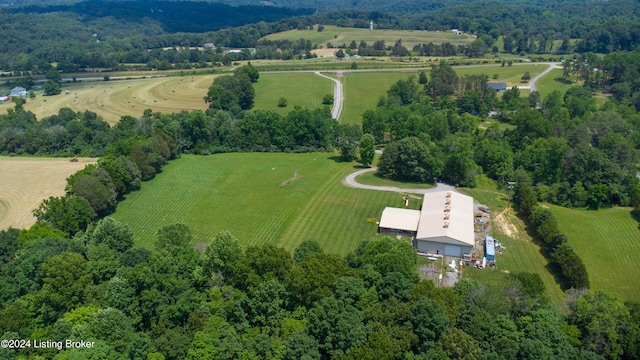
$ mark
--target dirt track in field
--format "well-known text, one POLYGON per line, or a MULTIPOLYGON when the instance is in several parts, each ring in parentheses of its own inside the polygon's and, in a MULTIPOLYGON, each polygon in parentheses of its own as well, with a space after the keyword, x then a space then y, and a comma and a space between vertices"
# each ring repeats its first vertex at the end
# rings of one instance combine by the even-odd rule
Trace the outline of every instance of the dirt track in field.
POLYGON ((38 207, 43 199, 53 196, 59 196, 65 193, 66 178, 94 161, 93 159, 82 159, 78 162, 73 163, 66 159, 22 158, 16 158, 0 157, 0 230, 4 230, 10 227, 22 229, 28 228, 36 222, 36 218, 32 214, 32 210, 38 207))

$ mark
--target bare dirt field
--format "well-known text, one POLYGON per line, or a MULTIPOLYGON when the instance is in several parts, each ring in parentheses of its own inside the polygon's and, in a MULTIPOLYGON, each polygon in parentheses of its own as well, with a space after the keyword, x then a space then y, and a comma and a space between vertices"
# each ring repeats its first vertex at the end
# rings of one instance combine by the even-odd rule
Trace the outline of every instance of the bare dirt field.
MULTIPOLYGON (((61 94, 53 96, 43 96, 41 92, 36 94, 36 98, 26 100, 25 109, 34 113, 38 119, 57 114, 60 108, 67 107, 75 111, 83 111, 87 110, 95 112, 111 125, 118 122, 122 116, 127 115, 138 117, 142 115, 145 109, 150 109, 155 112, 174 113, 183 110, 205 110, 207 106, 203 99, 212 83, 215 75, 200 75, 198 76, 167 77, 148 79, 102 81, 87 83, 63 83, 61 94)), ((14 106, 0 106, 0 113, 4 113, 14 106)))
POLYGON ((82 159, 78 162, 71 162, 67 159, 53 158, 18 158, 0 157, 0 230, 4 230, 10 227, 21 229, 28 228, 36 222, 36 218, 32 214, 32 210, 38 207, 43 199, 53 196, 63 195, 67 177, 83 168, 88 164, 95 162, 95 159, 82 159))

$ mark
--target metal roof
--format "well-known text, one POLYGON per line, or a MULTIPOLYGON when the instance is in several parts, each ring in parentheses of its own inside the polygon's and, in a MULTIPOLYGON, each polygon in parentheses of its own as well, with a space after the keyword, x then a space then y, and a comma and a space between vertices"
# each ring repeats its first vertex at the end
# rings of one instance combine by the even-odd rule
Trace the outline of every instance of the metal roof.
POLYGON ((474 246, 475 242, 474 227, 473 198, 453 191, 443 191, 439 192, 428 193, 424 195, 420 218, 416 239, 421 240, 432 239, 436 241, 444 242, 454 244, 459 243, 474 246))
POLYGON ((401 208, 386 207, 383 211, 380 221, 379 227, 384 228, 395 229, 409 231, 417 231, 420 218, 420 211, 418 210, 405 209, 401 208))

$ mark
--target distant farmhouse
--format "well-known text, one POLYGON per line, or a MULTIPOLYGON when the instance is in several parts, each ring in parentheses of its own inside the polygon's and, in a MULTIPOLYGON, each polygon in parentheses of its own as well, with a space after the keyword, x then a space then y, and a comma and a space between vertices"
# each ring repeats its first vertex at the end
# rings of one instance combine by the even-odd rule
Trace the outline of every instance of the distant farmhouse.
POLYGON ((475 243, 474 225, 473 198, 453 191, 443 191, 439 192, 428 193, 424 196, 421 210, 414 210, 388 207, 384 209, 379 224, 379 233, 384 234, 389 234, 409 236, 413 237, 413 245, 417 252, 433 255, 441 255, 457 257, 461 258, 472 253, 475 243))
POLYGON ((488 82, 487 84, 489 87, 497 92, 503 92, 507 90, 507 84, 503 82, 495 83, 488 82))
POLYGON ((214 43, 205 43, 203 47, 206 49, 214 49, 215 51, 216 47, 214 44, 214 43))
POLYGON ((452 32, 457 35, 461 35, 462 33, 463 32, 458 29, 451 29, 452 32))
POLYGON ((10 96, 15 97, 26 96, 27 94, 27 92, 25 88, 21 87, 16 87, 10 90, 10 96))

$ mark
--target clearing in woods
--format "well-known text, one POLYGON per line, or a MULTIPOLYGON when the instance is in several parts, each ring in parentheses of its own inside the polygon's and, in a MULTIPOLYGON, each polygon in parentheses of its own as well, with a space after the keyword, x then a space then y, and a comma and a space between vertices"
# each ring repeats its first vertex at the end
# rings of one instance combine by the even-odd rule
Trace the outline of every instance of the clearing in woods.
POLYGON ((259 110, 270 110, 278 112, 280 114, 285 115, 292 111, 296 106, 313 109, 322 107, 322 99, 327 94, 333 94, 334 83, 329 80, 321 77, 313 73, 282 73, 280 74, 260 74, 260 78, 258 82, 253 85, 256 93, 254 109, 259 110), (287 107, 277 107, 280 97, 284 97, 287 101, 287 107))
POLYGON ((51 196, 64 196, 67 177, 83 168, 95 160, 81 159, 77 162, 70 162, 69 159, 53 158, 18 158, 0 157, 0 206, 0 231, 11 227, 21 229, 27 229, 36 222, 36 218, 32 215, 32 211, 40 205, 41 201, 51 196))
MULTIPOLYGON (((269 242, 291 251, 304 240, 317 240, 325 251, 343 255, 355 249, 362 241, 376 238, 377 226, 374 220, 379 218, 385 206, 400 206, 402 197, 397 193, 349 188, 342 185, 343 178, 354 170, 354 163, 337 162, 335 153, 288 154, 284 153, 233 153, 205 156, 186 155, 169 163, 155 179, 142 184, 141 190, 129 194, 125 200, 119 203, 113 217, 130 225, 133 231, 136 245, 150 248, 154 247, 155 233, 160 227, 180 222, 189 226, 194 238, 194 243, 207 243, 221 230, 226 229, 236 236, 244 247, 269 242), (296 174, 296 181, 291 181, 296 174)), ((419 201, 412 201, 410 207, 420 207, 419 201)))

